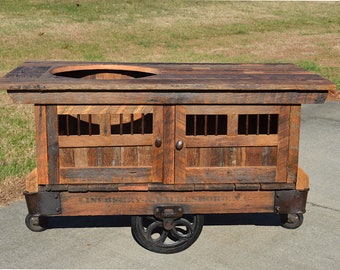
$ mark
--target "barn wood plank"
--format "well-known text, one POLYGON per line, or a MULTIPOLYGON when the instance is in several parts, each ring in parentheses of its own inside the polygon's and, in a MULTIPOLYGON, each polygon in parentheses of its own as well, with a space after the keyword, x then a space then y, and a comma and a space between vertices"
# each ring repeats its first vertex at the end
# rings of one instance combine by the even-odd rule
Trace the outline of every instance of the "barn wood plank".
MULTIPOLYGON (((162 182, 164 178, 163 172, 164 164, 164 133, 166 133, 169 131, 164 130, 164 114, 163 107, 159 106, 155 106, 153 109, 153 126, 152 131, 153 129, 152 135, 153 135, 151 151, 146 158, 150 158, 152 169, 152 177, 151 182, 162 182), (161 145, 157 146, 156 141, 160 139, 162 141, 161 145)), ((145 158, 142 155, 141 158, 145 158)))
POLYGON ((95 147, 120 146, 151 146, 152 144, 153 134, 133 134, 135 135, 124 134, 124 136, 119 135, 101 136, 94 135, 92 136, 86 135, 76 136, 78 135, 70 136, 59 136, 59 143, 60 147, 95 147))
POLYGON ((182 206, 185 214, 207 214, 214 213, 218 214, 229 213, 269 213, 274 211, 273 207, 274 201, 274 191, 255 191, 251 192, 245 191, 210 191, 188 192, 128 192, 113 192, 109 193, 103 192, 77 193, 61 193, 62 215, 66 216, 107 215, 153 215, 154 208, 159 205, 169 204, 182 206))
MULTIPOLYGON (((47 165, 48 169, 48 184, 58 184, 59 178, 59 156, 58 133, 58 125, 57 106, 53 105, 48 105, 50 106, 46 106, 46 123, 47 139, 46 137, 47 145, 47 149, 48 161, 47 165)), ((46 166, 46 164, 41 164, 42 166, 46 166)))
POLYGON ((145 92, 141 91, 102 91, 98 88, 97 91, 86 91, 82 90, 76 91, 66 91, 61 94, 57 91, 47 91, 43 93, 36 93, 32 91, 26 91, 23 93, 20 91, 8 90, 8 93, 16 103, 25 104, 57 104, 59 105, 68 104, 136 104, 147 103, 151 105, 162 104, 212 104, 216 105, 229 104, 315 104, 324 103, 328 92, 314 91, 316 92, 291 90, 287 91, 279 91, 275 90, 269 91, 214 91, 208 92, 200 91, 198 85, 196 89, 189 89, 181 88, 177 91, 168 92, 154 91, 145 92))
POLYGON ((287 182, 287 166, 289 150, 289 128, 290 110, 290 106, 281 106, 281 111, 279 115, 279 121, 278 132, 279 140, 277 150, 277 176, 276 181, 279 182, 287 182))
POLYGON ((244 182, 251 183, 257 183, 274 182, 276 175, 276 166, 237 166, 233 167, 186 167, 186 177, 176 180, 176 183, 181 183, 185 184, 190 183, 222 183, 240 183, 244 182))
POLYGON ((174 148, 175 156, 175 184, 182 183, 180 184, 185 184, 186 174, 187 153, 186 136, 186 106, 176 106, 176 117, 175 136, 175 140, 174 144, 176 145, 178 142, 182 141, 183 145, 183 149, 178 149, 174 148))
POLYGON ((152 106, 142 105, 133 105, 135 106, 121 105, 60 105, 62 106, 58 106, 58 114, 97 114, 101 115, 102 114, 138 114, 145 113, 143 114, 151 113, 153 112, 153 108, 152 106))
POLYGON ((271 135, 248 135, 226 136, 222 136, 224 135, 218 136, 213 135, 201 136, 187 136, 186 139, 187 143, 187 147, 219 147, 242 146, 276 146, 278 143, 278 135, 273 134, 271 135))
POLYGON ((291 106, 290 119, 289 145, 288 155, 287 172, 287 182, 292 183, 296 182, 298 173, 298 157, 299 149, 300 127, 300 121, 301 107, 302 106, 299 105, 295 106, 291 106))
POLYGON ((128 167, 101 167, 79 168, 60 168, 60 184, 83 184, 114 183, 146 183, 151 181, 151 166, 137 167, 132 166, 128 167))
POLYGON ((37 166, 38 184, 44 185, 49 183, 48 178, 48 166, 45 165, 48 164, 48 156, 47 135, 46 112, 46 106, 42 105, 35 105, 34 109, 35 113, 36 140, 36 154, 37 166))
POLYGON ((230 114, 235 115, 241 114, 246 112, 248 114, 275 114, 279 113, 279 109, 278 106, 273 106, 267 105, 269 106, 247 105, 241 105, 239 106, 235 105, 223 106, 219 105, 209 106, 200 105, 196 105, 194 106, 187 106, 186 109, 186 113, 189 114, 226 114, 229 116, 230 114))

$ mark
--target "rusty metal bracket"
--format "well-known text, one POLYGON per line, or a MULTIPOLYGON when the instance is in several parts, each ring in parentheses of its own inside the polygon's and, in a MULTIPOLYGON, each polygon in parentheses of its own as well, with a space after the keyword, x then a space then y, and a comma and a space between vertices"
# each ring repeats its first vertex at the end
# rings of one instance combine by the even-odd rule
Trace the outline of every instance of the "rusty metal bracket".
POLYGON ((154 210, 154 216, 157 218, 162 220, 164 229, 170 231, 175 226, 174 224, 174 220, 179 218, 183 216, 183 208, 180 206, 157 206, 154 210))
POLYGON ((41 215, 47 216, 52 215, 58 215, 62 213, 60 194, 59 192, 50 192, 40 191, 34 193, 24 192, 25 197, 28 210, 29 214, 32 215, 36 216, 41 215))
POLYGON ((275 192, 274 210, 276 213, 283 214, 288 214, 305 213, 305 209, 306 205, 308 190, 301 190, 303 191, 295 190, 280 190, 275 192))

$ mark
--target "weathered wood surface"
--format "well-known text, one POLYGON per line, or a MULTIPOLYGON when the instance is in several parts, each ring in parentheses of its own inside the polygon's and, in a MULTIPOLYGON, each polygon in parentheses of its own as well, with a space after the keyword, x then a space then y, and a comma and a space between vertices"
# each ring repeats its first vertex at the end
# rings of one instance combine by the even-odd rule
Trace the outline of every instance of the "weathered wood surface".
POLYGON ((10 96, 16 103, 29 104, 121 104, 141 104, 146 103, 151 105, 172 104, 224 104, 315 104, 324 103, 327 96, 327 91, 300 91, 296 90, 282 91, 273 90, 271 91, 230 91, 232 90, 209 92, 198 89, 192 89, 177 91, 151 91, 147 92, 139 91, 127 91, 123 90, 111 91, 87 91, 83 90, 59 92, 57 91, 31 91, 9 90, 7 91, 10 96))
POLYGON ((238 189, 260 190, 262 184, 267 184, 267 189, 275 183, 296 183, 297 174, 300 116, 300 106, 261 106, 257 105, 205 106, 200 105, 180 106, 107 106, 103 105, 87 106, 43 106, 36 106, 38 165, 39 184, 69 184, 73 185, 94 184, 145 184, 158 182, 167 185, 175 184, 180 185, 200 184, 207 187, 215 185, 218 190, 229 184, 237 184, 238 189), (119 113, 121 122, 126 114, 124 108, 132 121, 134 120, 133 113, 142 114, 147 112, 152 114, 152 129, 149 134, 130 134, 132 129, 120 134, 112 134, 112 125, 120 128, 120 124, 111 120, 119 113), (92 135, 79 131, 66 135, 57 129, 58 113, 63 115, 68 113, 75 114, 77 119, 72 125, 80 126, 79 122, 91 118, 86 113, 95 113, 98 121, 98 135, 92 135), (179 140, 183 143, 183 149, 177 149, 175 145, 179 140), (154 145, 157 140, 162 143, 158 146, 154 145), (218 116, 224 120, 219 123, 218 116), (196 119, 197 114, 201 120, 196 119))
MULTIPOLYGON (((237 193, 237 191, 270 191, 279 189, 308 188, 308 177, 298 169, 298 153, 301 103, 324 103, 328 92, 335 92, 335 85, 319 76, 289 64, 155 64, 52 62, 27 62, 11 72, 1 80, 0 85, 7 88, 9 93, 17 103, 35 103, 37 150, 37 178, 28 177, 28 188, 33 191, 37 185, 65 189, 70 192, 89 191, 159 191, 213 191, 237 193), (176 145, 180 141, 183 147, 179 149, 176 145)), ((67 196, 67 203, 75 199, 67 196)))
POLYGON ((119 192, 109 193, 105 192, 75 193, 61 193, 61 199, 63 212, 62 215, 149 215, 153 215, 154 208, 158 205, 181 205, 186 213, 190 214, 231 213, 249 213, 274 212, 274 192, 270 191, 253 192, 245 191, 216 192, 212 191, 188 192, 127 192, 119 192))
POLYGON ((59 104, 131 104, 135 103, 144 104, 199 104, 280 104, 324 103, 329 91, 335 91, 335 84, 317 75, 299 68, 291 64, 174 64, 140 63, 93 63, 71 62, 27 62, 5 76, 0 82, 0 87, 7 89, 14 101, 20 103, 59 104))

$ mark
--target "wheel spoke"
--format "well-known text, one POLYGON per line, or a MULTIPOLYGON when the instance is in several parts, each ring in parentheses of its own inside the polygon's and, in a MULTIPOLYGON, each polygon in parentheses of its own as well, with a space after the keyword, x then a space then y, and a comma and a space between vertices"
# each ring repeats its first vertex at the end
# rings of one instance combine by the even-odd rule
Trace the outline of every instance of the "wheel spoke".
POLYGON ((183 239, 189 239, 192 235, 194 230, 193 225, 195 225, 187 220, 188 219, 181 218, 180 219, 175 221, 175 225, 173 229, 172 229, 170 233, 173 238, 178 240, 183 239))
POLYGON ((163 229, 163 225, 161 221, 156 221, 156 220, 150 224, 146 229, 145 227, 145 236, 148 241, 156 243, 164 243, 167 237, 168 233, 168 232, 163 229))

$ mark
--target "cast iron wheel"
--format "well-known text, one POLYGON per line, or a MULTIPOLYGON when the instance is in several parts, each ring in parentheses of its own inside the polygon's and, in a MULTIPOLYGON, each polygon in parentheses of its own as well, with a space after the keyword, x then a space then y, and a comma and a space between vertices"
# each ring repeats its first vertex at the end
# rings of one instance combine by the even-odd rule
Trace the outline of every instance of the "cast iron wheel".
POLYGON ((132 216, 131 221, 131 231, 136 242, 146 249, 158 253, 168 254, 180 252, 191 246, 198 238, 202 230, 204 222, 204 215, 186 215, 178 219, 174 220, 173 228, 169 230, 166 230, 163 225, 163 221, 152 216, 132 216))
POLYGON ((281 214, 281 226, 288 229, 295 229, 301 226, 303 222, 303 214, 301 213, 297 213, 295 214, 281 214))
POLYGON ((30 215, 32 214, 27 214, 25 221, 26 226, 32 231, 35 232, 40 232, 46 230, 47 224, 47 217, 38 216, 30 215))

